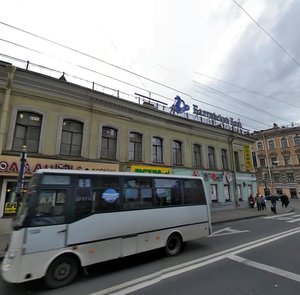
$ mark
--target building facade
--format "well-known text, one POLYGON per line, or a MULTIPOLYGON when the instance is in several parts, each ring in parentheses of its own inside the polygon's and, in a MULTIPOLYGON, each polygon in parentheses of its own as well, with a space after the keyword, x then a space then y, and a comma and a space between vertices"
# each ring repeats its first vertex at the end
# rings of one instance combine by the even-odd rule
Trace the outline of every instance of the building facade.
POLYGON ((300 191, 300 126, 280 127, 274 123, 273 128, 252 133, 256 139, 256 143, 252 146, 253 157, 253 161, 256 168, 256 175, 258 186, 258 191, 264 195, 275 194, 281 194, 285 193, 289 198, 298 198, 300 191))
POLYGON ((58 79, 2 62, 0 66, 0 108, 1 112, 0 127, 0 217, 13 216, 15 203, 11 196, 15 188, 20 167, 20 152, 25 144, 27 155, 25 170, 25 183, 37 169, 46 168, 75 169, 113 171, 129 171, 153 173, 169 173, 202 176, 212 204, 214 208, 233 207, 239 202, 246 207, 249 194, 257 191, 254 169, 251 165, 251 158, 248 147, 255 142, 251 136, 207 123, 202 117, 198 120, 193 120, 185 116, 176 115, 158 104, 140 101, 132 102, 66 81, 66 79, 58 79))

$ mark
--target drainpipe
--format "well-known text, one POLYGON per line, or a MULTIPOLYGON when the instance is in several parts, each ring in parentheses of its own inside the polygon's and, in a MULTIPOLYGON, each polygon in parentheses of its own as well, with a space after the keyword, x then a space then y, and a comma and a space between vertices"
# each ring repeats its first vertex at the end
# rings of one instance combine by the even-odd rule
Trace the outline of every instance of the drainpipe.
POLYGON ((238 206, 239 208, 239 202, 237 192, 237 183, 236 172, 236 168, 234 154, 233 146, 233 142, 235 138, 235 136, 230 136, 228 141, 229 145, 229 151, 230 157, 231 169, 233 172, 233 176, 232 180, 234 189, 234 199, 236 209, 238 206))
POLYGON ((12 89, 13 79, 16 68, 15 66, 9 65, 7 67, 8 72, 7 77, 7 81, 5 95, 3 104, 0 117, 0 154, 1 156, 3 149, 4 151, 4 139, 7 133, 8 118, 10 102, 12 89))

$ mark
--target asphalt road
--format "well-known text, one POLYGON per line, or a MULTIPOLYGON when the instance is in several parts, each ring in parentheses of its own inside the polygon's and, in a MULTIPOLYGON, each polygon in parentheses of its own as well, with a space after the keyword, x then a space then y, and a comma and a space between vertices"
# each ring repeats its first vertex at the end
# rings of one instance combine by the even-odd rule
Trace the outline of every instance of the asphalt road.
POLYGON ((211 237, 200 239, 187 243, 184 250, 179 256, 168 258, 164 256, 163 251, 154 251, 119 260, 95 265, 88 268, 89 276, 80 275, 76 282, 64 288, 53 290, 46 290, 41 281, 29 282, 25 284, 14 285, 8 284, 0 280, 0 294, 8 295, 29 294, 65 294, 91 294, 95 295, 114 294, 133 294, 137 295, 152 294, 211 294, 218 295, 255 294, 272 295, 281 294, 298 295, 300 288, 300 257, 299 253, 300 231, 300 223, 296 211, 285 215, 277 215, 225 223, 214 226, 214 233, 211 237))

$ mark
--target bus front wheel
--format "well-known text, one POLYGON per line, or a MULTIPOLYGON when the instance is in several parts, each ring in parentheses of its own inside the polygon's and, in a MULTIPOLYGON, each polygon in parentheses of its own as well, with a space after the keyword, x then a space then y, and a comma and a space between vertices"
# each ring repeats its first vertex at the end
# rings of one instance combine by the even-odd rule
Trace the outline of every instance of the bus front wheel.
POLYGON ((79 264, 78 259, 70 255, 64 255, 55 259, 50 265, 47 271, 45 278, 45 284, 47 287, 52 289, 61 287, 70 284, 76 277, 78 273, 79 269, 79 264))
POLYGON ((183 245, 183 242, 181 236, 178 234, 173 234, 171 235, 170 235, 166 243, 165 251, 166 251, 167 256, 174 256, 180 253, 182 249, 183 245))

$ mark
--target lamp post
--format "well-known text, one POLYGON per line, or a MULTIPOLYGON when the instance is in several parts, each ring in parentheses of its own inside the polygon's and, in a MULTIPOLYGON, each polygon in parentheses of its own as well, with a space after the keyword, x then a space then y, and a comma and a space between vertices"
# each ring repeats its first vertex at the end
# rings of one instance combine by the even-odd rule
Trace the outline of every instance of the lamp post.
POLYGON ((23 195, 24 189, 24 180, 26 163, 27 155, 26 149, 27 149, 26 145, 24 145, 23 144, 22 149, 20 156, 20 167, 18 176, 17 181, 16 191, 17 199, 17 204, 16 213, 17 211, 19 206, 19 202, 21 201, 23 195))

